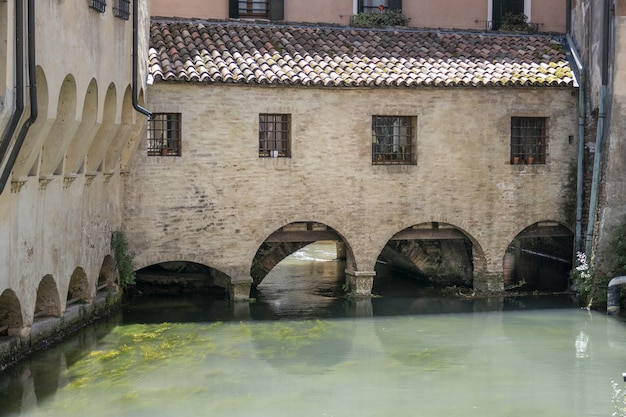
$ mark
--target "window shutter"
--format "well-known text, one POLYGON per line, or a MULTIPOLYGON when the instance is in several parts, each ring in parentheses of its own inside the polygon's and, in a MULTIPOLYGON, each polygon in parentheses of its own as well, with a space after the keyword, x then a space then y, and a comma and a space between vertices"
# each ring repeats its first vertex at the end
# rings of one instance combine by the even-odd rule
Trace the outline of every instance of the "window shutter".
POLYGON ((239 4, 238 0, 229 0, 229 17, 232 18, 239 18, 239 4))
POLYGON ((284 0, 270 0, 270 4, 269 19, 272 20, 284 20, 284 0))
POLYGON ((391 10, 402 12, 402 0, 388 0, 388 8, 391 10))

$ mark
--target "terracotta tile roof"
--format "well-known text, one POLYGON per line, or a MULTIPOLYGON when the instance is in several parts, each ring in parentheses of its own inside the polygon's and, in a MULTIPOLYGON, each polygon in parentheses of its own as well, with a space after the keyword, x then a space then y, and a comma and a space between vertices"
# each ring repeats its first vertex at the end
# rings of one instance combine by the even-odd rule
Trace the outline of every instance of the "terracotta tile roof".
POLYGON ((576 86, 572 69, 566 57, 562 38, 554 35, 529 35, 389 29, 362 29, 347 27, 300 26, 236 22, 160 21, 156 20, 151 23, 151 40, 149 52, 149 72, 156 80, 219 83, 360 87, 367 86, 576 86))

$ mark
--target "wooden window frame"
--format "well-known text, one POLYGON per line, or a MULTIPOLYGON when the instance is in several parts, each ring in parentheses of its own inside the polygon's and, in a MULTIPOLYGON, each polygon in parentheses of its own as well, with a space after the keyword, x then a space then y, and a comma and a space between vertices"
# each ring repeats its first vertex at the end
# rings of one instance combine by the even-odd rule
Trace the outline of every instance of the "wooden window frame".
POLYGON ((291 157, 291 114, 267 113, 261 113, 259 116, 259 157, 268 157, 275 158, 280 157, 287 158, 291 157))
POLYGON ((416 130, 417 118, 414 116, 398 116, 374 115, 372 118, 372 165, 415 165, 417 161, 416 158, 416 130))
POLYGON ((270 0, 239 0, 239 17, 246 18, 255 18, 268 19, 270 15, 270 0))
POLYGON ((89 8, 94 10, 100 13, 105 13, 106 7, 106 0, 89 0, 89 8))
POLYGON ((544 117, 512 117, 511 120, 510 163, 514 165, 523 165, 546 164, 548 155, 547 151, 548 147, 548 118, 544 117))
POLYGON ((147 156, 181 156, 182 130, 182 117, 181 113, 153 113, 151 120, 149 121, 148 132, 148 139, 147 156))
POLYGON ((363 13, 383 11, 391 10, 393 11, 402 12, 402 0, 383 0, 382 2, 379 0, 373 1, 361 0, 357 0, 357 13, 363 13), (382 5, 382 10, 380 7, 382 5), (372 4, 365 4, 370 3, 372 4))
POLYGON ((115 17, 125 20, 128 20, 130 16, 130 0, 115 0, 116 4, 113 8, 113 12, 115 17))

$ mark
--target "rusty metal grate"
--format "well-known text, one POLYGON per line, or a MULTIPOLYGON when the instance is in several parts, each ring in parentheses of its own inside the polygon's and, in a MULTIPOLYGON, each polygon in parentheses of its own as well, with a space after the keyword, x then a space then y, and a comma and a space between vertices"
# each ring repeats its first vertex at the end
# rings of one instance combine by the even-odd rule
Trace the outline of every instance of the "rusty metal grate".
POLYGON ((181 156, 181 113, 154 113, 152 118, 149 123, 148 133, 147 156, 181 156))
POLYGON ((90 0, 89 3, 89 8, 90 8, 100 13, 104 13, 106 9, 106 0, 90 0))
POLYGON ((117 4, 113 8, 114 17, 115 16, 124 20, 128 20, 130 15, 130 0, 116 0, 117 4))
POLYGON ((547 119, 540 117, 511 117, 511 159, 510 163, 514 165, 522 164, 523 165, 546 164, 547 156, 547 119))
POLYGON ((287 114, 259 114, 259 157, 291 157, 290 151, 291 135, 290 129, 291 121, 291 115, 287 114))
POLYGON ((372 165, 412 165, 416 163, 414 148, 415 125, 416 125, 415 117, 407 116, 372 116, 372 165))

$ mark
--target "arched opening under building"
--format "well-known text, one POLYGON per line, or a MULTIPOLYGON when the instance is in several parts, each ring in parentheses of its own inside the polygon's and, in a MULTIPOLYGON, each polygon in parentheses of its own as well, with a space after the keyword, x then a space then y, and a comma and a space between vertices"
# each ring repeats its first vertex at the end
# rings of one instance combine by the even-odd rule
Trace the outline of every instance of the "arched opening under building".
POLYGON ((455 287, 462 291, 471 289, 473 282, 473 243, 465 233, 453 225, 437 222, 430 222, 412 226, 397 233, 387 242, 377 260, 375 270, 376 274, 372 290, 373 294, 385 296, 415 296, 431 290, 438 291, 447 287, 455 287))
POLYGON ((169 295, 199 293, 214 296, 218 298, 223 298, 228 296, 227 290, 230 280, 226 274, 214 268, 199 263, 184 261, 167 261, 147 266, 136 271, 136 284, 133 290, 148 295, 154 295, 165 294, 169 295))
POLYGON ((569 280, 569 274, 572 268, 573 252, 573 233, 566 227, 556 222, 545 221, 536 223, 524 229, 510 244, 504 257, 503 264, 504 288, 509 291, 523 291, 562 292, 568 290, 569 280))
POLYGON ((60 299, 57 284, 52 275, 48 274, 43 277, 37 289, 37 296, 35 308, 35 318, 42 317, 61 317, 62 315, 60 299))
POLYGON ((13 290, 5 289, 0 296, 0 337, 4 337, 10 334, 10 329, 21 329, 23 326, 23 321, 20 302, 13 290))

